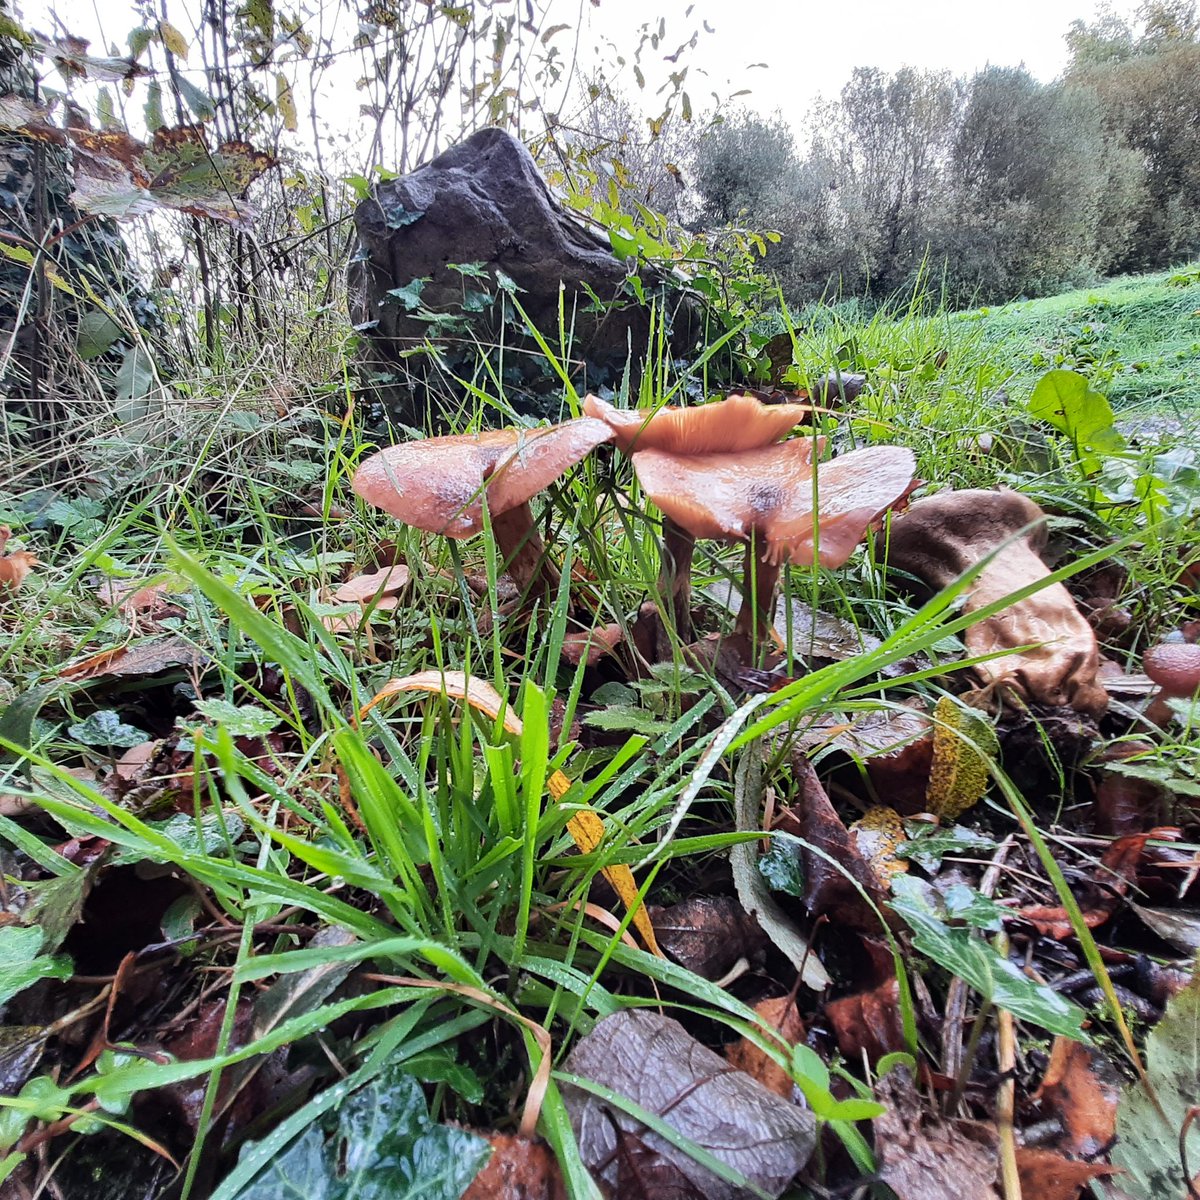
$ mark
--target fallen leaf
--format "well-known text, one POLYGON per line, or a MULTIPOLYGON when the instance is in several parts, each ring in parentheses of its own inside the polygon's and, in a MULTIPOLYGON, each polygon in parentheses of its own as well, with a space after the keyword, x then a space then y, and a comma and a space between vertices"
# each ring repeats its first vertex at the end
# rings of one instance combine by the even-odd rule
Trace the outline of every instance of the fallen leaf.
MULTIPOLYGON (((1117 911, 1130 887, 1137 882, 1138 868, 1148 840, 1168 836, 1168 830, 1156 829, 1119 838, 1112 842, 1102 857, 1095 879, 1087 881, 1085 894, 1080 897, 1080 905, 1085 925, 1091 929, 1101 926, 1117 911)), ((1069 914, 1062 906, 1032 906, 1018 911, 1021 917, 1032 924, 1043 935, 1059 940, 1072 936, 1074 931, 1069 914)))
POLYGON ((561 1171, 553 1154, 543 1141, 499 1133, 483 1134, 493 1151, 486 1165, 462 1195, 461 1200, 566 1200, 566 1191, 561 1171))
POLYGON ((407 585, 410 579, 410 571, 406 565, 394 565, 385 567, 373 572, 353 577, 340 585, 330 598, 335 602, 347 603, 356 602, 368 602, 377 598, 395 596, 407 585))
POLYGON ((1200 950, 1200 910, 1155 908, 1132 904, 1133 911, 1159 936, 1182 953, 1193 955, 1200 950))
POLYGON ((441 695, 460 700, 495 719, 503 712, 503 726, 509 733, 519 735, 523 728, 521 721, 497 690, 486 681, 457 670, 427 670, 388 681, 359 711, 360 719, 384 699, 413 692, 422 692, 441 695))
POLYGON ((1185 1149, 1191 1172, 1200 1167, 1200 1126, 1193 1120, 1184 1131, 1189 1112, 1200 1096, 1200 977, 1196 977, 1169 1003, 1165 1015, 1149 1033, 1145 1047, 1145 1066, 1148 1084, 1137 1080, 1122 1094, 1117 1113, 1118 1138, 1110 1159, 1127 1173, 1121 1178, 1121 1187, 1137 1200, 1174 1200, 1183 1196, 1187 1186, 1181 1166, 1181 1151, 1185 1149))
POLYGON ((902 819, 895 809, 881 805, 875 805, 868 809, 861 818, 851 824, 849 832, 859 852, 870 866, 881 885, 887 888, 895 875, 908 871, 908 862, 897 857, 898 848, 907 838, 902 819))
POLYGON ((996 1189, 997 1157, 994 1132, 971 1122, 945 1120, 931 1110, 916 1089, 907 1070, 896 1067, 875 1086, 876 1099, 887 1105, 888 1111, 873 1120, 879 1179, 889 1186, 900 1200, 1000 1200, 996 1189))
POLYGON ((1101 1081, 1093 1068, 1093 1052, 1074 1040, 1059 1036, 1054 1040, 1049 1064, 1034 1099, 1040 1102, 1043 1111, 1058 1116, 1063 1129, 1060 1148, 1074 1156, 1089 1158, 1106 1151, 1116 1134, 1116 1116, 1119 1094, 1118 1089, 1101 1081))
POLYGON ((750 959, 763 953, 768 942, 760 927, 745 911, 735 897, 726 896, 698 896, 668 907, 658 908, 651 906, 649 911, 660 947, 675 961, 694 973, 711 980, 725 976, 741 958, 750 959))
MULTIPOLYGON (((812 1114, 777 1096, 691 1037, 678 1022, 647 1010, 623 1010, 599 1021, 575 1046, 565 1064, 568 1073, 617 1093, 653 1114, 770 1197, 779 1196, 810 1157, 816 1139, 812 1114)), ((721 1177, 613 1104, 565 1080, 561 1089, 585 1165, 609 1188, 618 1184, 619 1129, 630 1132, 683 1175, 705 1200, 736 1200, 747 1191, 721 1177)))
POLYGON ((97 587, 97 596, 104 602, 115 606, 136 630, 142 621, 151 626, 165 618, 182 617, 185 611, 170 598, 169 584, 165 583, 152 584, 141 587, 132 587, 115 580, 105 580, 97 587))
POLYGON ((983 713, 963 705, 949 696, 941 696, 934 709, 933 756, 926 798, 926 809, 945 821, 953 821, 977 803, 986 792, 990 778, 990 761, 998 755, 998 744, 995 729, 983 713))
POLYGON ((172 636, 163 638, 142 640, 104 650, 62 668, 58 674, 62 678, 79 681, 103 677, 151 676, 171 668, 183 667, 196 668, 208 662, 208 654, 182 637, 172 636))
MULTIPOLYGON (((41 561, 29 551, 17 550, 0 557, 0 595, 17 591, 36 565, 41 561)), ((0 552, 2 554, 12 533, 8 526, 0 526, 0 552)))
POLYGON ((1103 1164, 1073 1161, 1052 1150, 1018 1146, 1015 1152, 1022 1195, 1033 1200, 1077 1200, 1084 1186, 1092 1180, 1119 1173, 1116 1168, 1103 1164))
MULTIPOLYGON (((731 1065, 755 1079, 770 1091, 787 1099, 791 1099, 794 1083, 789 1073, 752 1041, 744 1037, 725 1048, 725 1055, 731 1065)), ((775 1032, 789 1050, 805 1038, 805 1028, 793 994, 783 997, 764 999, 753 1007, 763 1028, 775 1032)))
MULTIPOLYGON (((340 632, 353 631, 359 627, 366 613, 365 601, 362 607, 342 613, 329 614, 322 617, 322 624, 332 632, 340 632)), ((371 606, 373 613, 390 612, 395 611, 400 605, 400 597, 393 595, 380 596, 371 606)))
POLYGON ((571 631, 564 636, 562 647, 562 657, 573 665, 577 665, 586 658, 587 665, 593 666, 605 656, 613 652, 621 642, 623 634, 620 624, 611 623, 591 630, 571 631))
POLYGON ((893 975, 875 988, 825 1002, 825 1016, 834 1030, 840 1052, 850 1063, 861 1063, 865 1054, 868 1063, 874 1064, 887 1054, 903 1051, 906 1047, 900 1005, 900 990, 898 980, 893 975))

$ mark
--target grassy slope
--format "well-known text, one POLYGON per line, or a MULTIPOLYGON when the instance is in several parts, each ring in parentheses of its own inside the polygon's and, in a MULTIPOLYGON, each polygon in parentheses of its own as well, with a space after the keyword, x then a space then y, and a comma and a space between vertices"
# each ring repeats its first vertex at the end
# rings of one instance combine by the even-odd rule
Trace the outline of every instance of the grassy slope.
POLYGON ((1030 383, 1049 367, 1065 367, 1085 372, 1118 409, 1158 410, 1184 418, 1200 416, 1200 265, 1165 273, 1123 277, 1092 288, 958 314, 957 320, 978 325, 985 341, 996 348, 1022 382, 1030 383))

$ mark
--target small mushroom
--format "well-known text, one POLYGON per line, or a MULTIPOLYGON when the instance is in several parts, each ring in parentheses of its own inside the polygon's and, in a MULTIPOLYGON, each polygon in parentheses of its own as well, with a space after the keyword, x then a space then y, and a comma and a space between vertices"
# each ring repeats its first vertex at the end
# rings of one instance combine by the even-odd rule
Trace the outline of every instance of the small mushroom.
MULTIPOLYGON (((636 456, 651 449, 677 455, 735 454, 771 445, 787 435, 797 424, 811 415, 808 406, 799 404, 765 405, 751 395, 735 394, 722 401, 691 407, 663 407, 653 411, 621 410, 591 394, 584 399, 583 410, 588 416, 602 420, 612 429, 616 444, 622 452, 636 456)), ((658 587, 660 595, 669 598, 677 634, 685 643, 691 639, 690 585, 695 535, 664 508, 662 564, 658 587)))
POLYGON ((1145 674, 1161 688, 1144 713, 1148 719, 1162 726, 1170 720, 1172 713, 1168 701, 1172 699, 1191 699, 1200 689, 1200 645, 1196 644, 1167 642, 1147 649, 1143 657, 1143 669, 1145 674))
POLYGON ((775 588, 783 562, 810 566, 815 560, 830 570, 844 565, 873 522, 910 490, 915 466, 914 454, 905 447, 886 446, 858 449, 816 467, 812 458, 821 443, 813 439, 794 439, 784 443, 726 454, 683 454, 654 449, 641 450, 633 455, 634 468, 647 495, 673 522, 692 536, 747 542, 743 600, 734 634, 748 643, 765 639, 770 628, 775 588))
POLYGON ((545 428, 495 430, 472 435, 455 435, 403 442, 378 452, 363 462, 354 475, 352 487, 360 497, 414 527, 454 538, 469 538, 484 528, 483 505, 485 496, 494 537, 504 559, 504 566, 522 595, 550 595, 558 585, 558 573, 546 557, 544 544, 534 525, 529 500, 601 444, 614 440, 611 428, 600 420, 581 418, 545 428))
MULTIPOLYGON (((977 611, 1050 574, 1038 554, 1046 539, 1045 513, 1029 499, 1012 491, 951 490, 914 502, 880 537, 880 552, 886 551, 890 567, 906 570, 934 590, 946 588, 964 572, 994 554, 967 592, 965 612, 977 611)), ((1106 710, 1109 697, 1097 678, 1099 656, 1096 637, 1063 584, 1056 582, 969 627, 963 636, 970 656, 981 656, 1026 645, 1032 648, 979 663, 974 669, 988 687, 1007 689, 1026 699, 1052 706, 1067 706, 1096 717, 1106 710)))

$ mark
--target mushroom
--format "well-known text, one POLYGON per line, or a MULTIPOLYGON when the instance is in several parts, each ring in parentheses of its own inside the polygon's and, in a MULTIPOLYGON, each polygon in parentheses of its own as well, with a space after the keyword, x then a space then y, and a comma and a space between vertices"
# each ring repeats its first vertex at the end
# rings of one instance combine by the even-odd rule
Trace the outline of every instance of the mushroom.
POLYGON ((735 624, 735 636, 750 644, 765 638, 770 628, 775 587, 783 564, 810 565, 815 561, 830 569, 842 566, 876 520, 910 490, 916 462, 910 449, 890 445, 854 450, 817 467, 812 456, 822 448, 820 439, 795 439, 783 443, 730 453, 687 454, 655 449, 640 449, 633 457, 635 471, 646 494, 677 526, 695 536, 747 542, 744 572, 744 599, 735 624))
MULTIPOLYGON (((880 535, 880 551, 886 550, 890 567, 906 570, 932 589, 944 589, 970 568, 993 556, 967 591, 965 612, 977 611, 1050 574, 1038 554, 1046 539, 1045 513, 1029 499, 1012 491, 952 490, 916 501, 880 535)), ((1031 648, 977 664, 974 669, 988 687, 1008 690, 1028 700, 1054 706, 1067 706, 1096 717, 1106 710, 1109 697, 1097 678, 1099 655, 1096 637, 1064 586, 1056 582, 967 628, 964 638, 969 655, 980 656, 1024 646, 1031 648)))
POLYGON ((1179 642, 1173 643, 1167 642, 1147 649, 1143 657, 1143 672, 1161 688, 1144 713, 1148 719, 1160 725, 1166 724, 1172 716, 1169 699, 1191 699, 1200 689, 1200 645, 1179 642))
MULTIPOLYGON (((612 429, 616 444, 622 452, 633 455, 636 470, 638 455, 653 450, 676 455, 734 454, 769 446, 782 438, 811 413, 807 405, 796 404, 765 405, 751 395, 735 394, 722 401, 694 407, 663 407, 653 411, 621 410, 591 394, 582 403, 586 415, 602 420, 612 429)), ((669 599, 677 634, 683 642, 691 641, 690 576, 696 535, 661 505, 664 513, 662 562, 658 586, 659 594, 669 599)))
POLYGON ((604 422, 584 417, 546 428, 493 430, 471 435, 454 435, 399 443, 376 453, 360 464, 351 486, 360 497, 414 527, 453 538, 468 538, 484 528, 483 503, 485 496, 494 536, 504 559, 504 566, 522 595, 549 595, 558 585, 558 573, 546 557, 544 544, 534 525, 529 500, 598 446, 614 439, 613 431, 604 422))

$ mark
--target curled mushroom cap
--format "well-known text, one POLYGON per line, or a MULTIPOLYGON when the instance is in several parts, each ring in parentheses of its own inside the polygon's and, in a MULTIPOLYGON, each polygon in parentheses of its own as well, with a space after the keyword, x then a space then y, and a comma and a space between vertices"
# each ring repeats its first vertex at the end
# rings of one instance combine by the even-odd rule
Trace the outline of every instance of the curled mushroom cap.
POLYGON ((1146 675, 1163 688, 1163 694, 1178 697, 1191 696, 1200 686, 1200 645, 1184 643, 1164 643, 1148 649, 1143 656, 1143 669, 1146 675))
MULTIPOLYGON (((945 492, 919 500, 893 522, 881 549, 886 548, 890 565, 909 572, 934 589, 947 587, 967 569, 994 555, 967 591, 966 612, 977 611, 1050 574, 1037 552, 1045 542, 1045 516, 1035 503, 1012 491, 963 490, 945 492)), ((1097 680, 1099 653, 1095 635, 1062 583, 1054 583, 967 628, 964 638, 969 655, 980 656, 1030 645, 1028 650, 995 658, 974 668, 986 685, 1004 687, 1032 701, 1098 715, 1107 707, 1108 695, 1097 680)))
POLYGON ((816 557, 827 569, 842 566, 877 518, 910 489, 916 462, 910 449, 886 445, 856 450, 813 468, 814 440, 797 439, 780 444, 729 454, 677 454, 659 450, 638 450, 632 458, 638 478, 649 498, 671 519, 695 536, 740 541, 757 534, 761 556, 766 562, 810 565, 816 557))
POLYGON ((584 399, 583 410, 587 416, 603 420, 613 431, 618 448, 625 453, 655 449, 680 454, 735 453, 776 443, 810 415, 809 406, 797 404, 765 405, 753 396, 737 394, 722 401, 690 407, 663 407, 654 411, 620 410, 591 394, 584 399))
POLYGON ((410 441, 391 446, 371 456, 357 469, 351 486, 361 498, 416 528, 456 538, 471 537, 483 527, 482 496, 486 493, 490 514, 495 517, 528 502, 533 495, 550 485, 594 448, 613 439, 613 431, 599 419, 583 418, 547 428, 499 430, 410 441))

